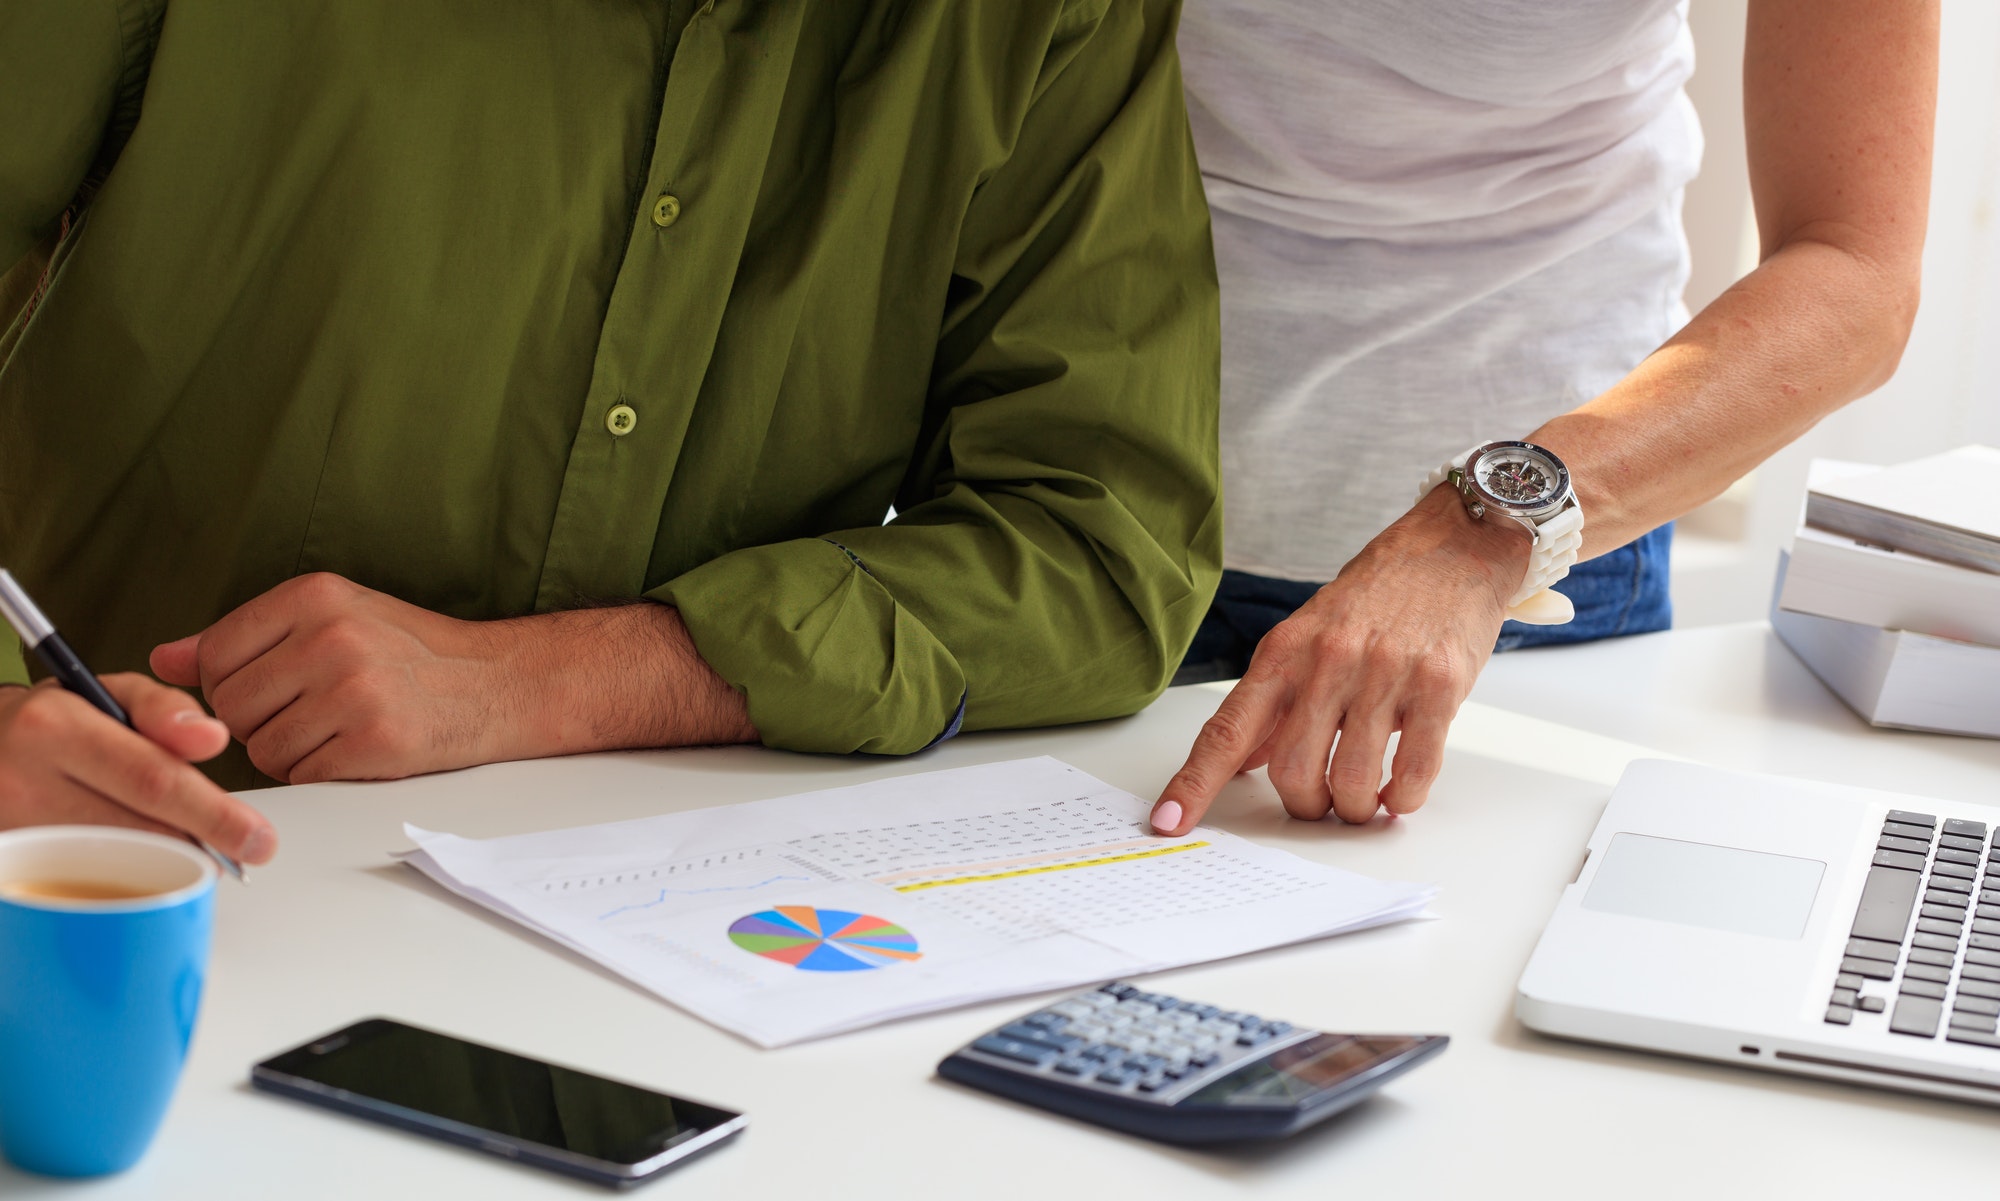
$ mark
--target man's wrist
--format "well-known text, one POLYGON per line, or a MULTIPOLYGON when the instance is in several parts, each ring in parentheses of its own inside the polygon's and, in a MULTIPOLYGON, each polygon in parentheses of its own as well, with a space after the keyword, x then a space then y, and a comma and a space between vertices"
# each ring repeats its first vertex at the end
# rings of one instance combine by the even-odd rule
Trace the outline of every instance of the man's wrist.
POLYGON ((647 601, 613 607, 570 611, 486 624, 483 629, 501 640, 495 660, 505 690, 515 696, 495 735, 509 744, 499 758, 552 756, 605 750, 738 743, 757 739, 741 697, 701 659, 675 609, 647 601))

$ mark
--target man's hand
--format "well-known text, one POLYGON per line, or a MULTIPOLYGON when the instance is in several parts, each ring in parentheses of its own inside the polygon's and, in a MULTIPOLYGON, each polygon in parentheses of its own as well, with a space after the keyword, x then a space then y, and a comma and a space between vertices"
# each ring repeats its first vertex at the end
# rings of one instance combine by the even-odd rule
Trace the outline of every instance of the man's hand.
POLYGON ((184 693, 133 673, 104 676, 103 683, 129 714, 136 729, 125 728, 76 695, 48 680, 33 688, 0 685, 0 828, 67 823, 113 825, 198 837, 225 853, 250 864, 268 862, 276 848, 276 835, 261 813, 215 786, 190 764, 214 757, 228 745, 228 732, 184 693))
POLYGON ((155 648, 151 664, 164 681, 201 687, 214 711, 265 774, 293 784, 338 779, 387 779, 490 762, 594 750, 746 741, 756 737, 739 695, 701 661, 674 609, 648 603, 489 622, 447 618, 323 572, 290 580, 237 609, 202 633, 155 648))
POLYGON ((1310 821, 1332 812, 1347 822, 1366 822, 1380 806, 1397 815, 1419 809, 1440 769, 1447 729, 1491 652, 1509 599, 1525 574, 1531 544, 1525 531, 1508 521, 1471 519, 1449 488, 1439 487, 1371 543, 1313 598, 1263 638, 1245 674, 1202 730, 1185 764, 1163 791, 1151 818, 1157 831, 1178 835, 1191 830, 1232 775, 1269 763, 1269 775, 1289 814, 1310 821), (1380 788, 1382 763, 1389 737, 1401 730, 1389 785, 1380 788))

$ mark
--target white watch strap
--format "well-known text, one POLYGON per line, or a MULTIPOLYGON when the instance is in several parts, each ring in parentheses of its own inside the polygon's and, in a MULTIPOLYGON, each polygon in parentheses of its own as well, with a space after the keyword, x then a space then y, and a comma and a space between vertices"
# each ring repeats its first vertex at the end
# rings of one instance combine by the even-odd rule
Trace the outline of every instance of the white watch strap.
POLYGON ((1418 491, 1417 498, 1419 502, 1447 479, 1453 469, 1462 469, 1472 453, 1478 448, 1474 446, 1431 472, 1418 491))
MULTIPOLYGON (((1579 556, 1582 539, 1583 515, 1573 496, 1568 507, 1534 527, 1534 541, 1528 568, 1521 585, 1510 600, 1505 617, 1528 624, 1563 624, 1574 618, 1574 609, 1567 597, 1553 591, 1552 585, 1565 578, 1579 556)), ((1432 472, 1418 492, 1418 501, 1446 481, 1453 469, 1462 469, 1478 447, 1474 446, 1432 472)))

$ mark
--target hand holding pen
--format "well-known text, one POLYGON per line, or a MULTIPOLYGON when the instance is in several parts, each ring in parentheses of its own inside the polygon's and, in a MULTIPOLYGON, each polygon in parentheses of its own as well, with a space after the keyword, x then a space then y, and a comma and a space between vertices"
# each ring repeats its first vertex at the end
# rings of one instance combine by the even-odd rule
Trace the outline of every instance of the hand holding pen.
POLYGON ((64 823, 122 825, 193 837, 240 880, 241 869, 234 860, 262 864, 274 854, 277 839, 267 820, 252 807, 217 787, 191 765, 217 756, 229 743, 228 731, 187 694, 136 673, 94 677, 8 573, 0 569, 0 613, 54 677, 35 688, 0 688, 0 827, 64 823))

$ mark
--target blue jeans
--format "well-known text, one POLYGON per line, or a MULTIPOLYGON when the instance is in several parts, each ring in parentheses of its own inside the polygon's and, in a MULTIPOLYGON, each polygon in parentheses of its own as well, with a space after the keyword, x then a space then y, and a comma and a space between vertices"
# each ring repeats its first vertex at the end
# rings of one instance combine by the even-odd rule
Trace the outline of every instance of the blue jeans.
MULTIPOLYGON (((1556 589, 1571 599, 1577 614, 1570 623, 1548 627, 1505 621, 1495 644, 1496 652, 1663 630, 1672 624, 1668 572, 1673 527, 1669 523, 1610 553, 1576 565, 1556 589)), ((1308 600, 1322 585, 1225 570, 1218 592, 1172 683, 1187 684, 1240 678, 1262 636, 1308 600)))

